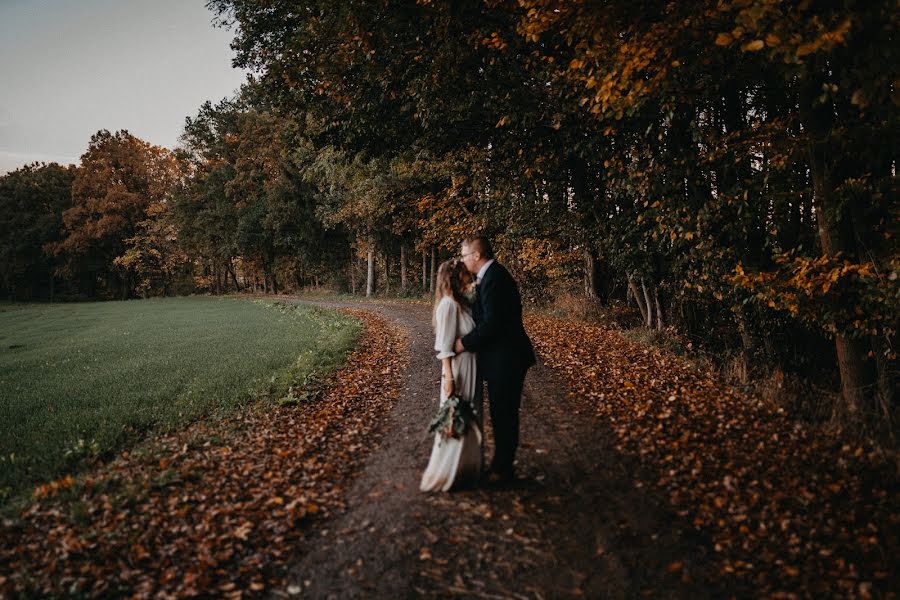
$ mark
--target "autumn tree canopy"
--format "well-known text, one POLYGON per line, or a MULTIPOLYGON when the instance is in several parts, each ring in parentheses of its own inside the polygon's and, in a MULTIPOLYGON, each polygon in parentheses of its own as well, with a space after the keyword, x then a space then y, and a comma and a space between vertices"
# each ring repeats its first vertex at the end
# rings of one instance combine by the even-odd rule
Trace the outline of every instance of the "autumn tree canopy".
MULTIPOLYGON (((710 325, 729 332, 746 364, 803 362, 802 354, 822 355, 824 340, 831 340, 847 413, 889 412, 896 361, 893 343, 897 325, 896 179, 897 83, 897 13, 892 3, 657 2, 459 1, 344 2, 333 4, 215 0, 210 3, 226 25, 235 25, 237 63, 258 70, 260 93, 285 115, 312 114, 322 128, 314 143, 359 164, 387 160, 414 174, 388 199, 369 190, 365 198, 392 214, 392 200, 413 189, 419 215, 411 234, 451 252, 459 236, 454 224, 483 228, 498 238, 504 257, 523 277, 523 286, 542 289, 550 272, 561 285, 580 269, 586 294, 605 300, 617 294, 632 296, 649 326, 676 325, 701 337, 710 325)), ((392 251, 390 235, 379 239, 384 252, 392 251)), ((387 170, 381 166, 369 178, 373 185, 387 170)))
MULTIPOLYGON (((773 367, 800 373, 838 373, 824 384, 842 392, 835 410, 861 420, 893 412, 899 293, 896 170, 900 66, 895 2, 642 1, 520 0, 413 0, 359 1, 209 0, 218 24, 233 28, 237 64, 255 73, 236 97, 204 105, 187 121, 178 157, 121 133, 97 133, 72 180, 71 207, 54 209, 63 215, 60 239, 44 237, 55 271, 89 296, 171 292, 174 283, 193 290, 279 290, 315 285, 371 294, 428 290, 437 260, 456 254, 460 238, 474 229, 488 233, 533 303, 575 292, 590 303, 630 302, 648 328, 672 327, 709 352, 738 362, 743 374, 773 367)), ((17 276, 9 271, 2 285, 10 294, 17 276)), ((4 177, 7 188, 24 175, 4 177)))
POLYGON ((60 260, 59 274, 78 280, 80 289, 92 296, 102 291, 127 297, 139 286, 149 285, 139 279, 148 277, 148 272, 169 269, 177 250, 171 244, 172 233, 160 221, 166 218, 170 196, 179 180, 178 164, 168 150, 146 143, 123 130, 112 134, 104 130, 93 136, 77 170, 71 187, 72 207, 63 213, 62 239, 49 247, 60 260))

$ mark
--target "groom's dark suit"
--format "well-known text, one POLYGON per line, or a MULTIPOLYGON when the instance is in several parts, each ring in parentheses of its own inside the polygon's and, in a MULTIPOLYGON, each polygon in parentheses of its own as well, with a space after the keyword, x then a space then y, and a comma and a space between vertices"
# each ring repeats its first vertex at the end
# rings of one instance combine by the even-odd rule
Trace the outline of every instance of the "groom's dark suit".
POLYGON ((472 311, 477 327, 461 339, 466 350, 477 353, 477 362, 480 375, 488 383, 489 403, 495 443, 495 451, 491 469, 502 475, 511 475, 518 441, 519 423, 519 409, 523 385, 527 369, 536 363, 535 353, 523 326, 521 298, 515 280, 505 268, 496 261, 489 266, 477 288, 477 299, 472 311))

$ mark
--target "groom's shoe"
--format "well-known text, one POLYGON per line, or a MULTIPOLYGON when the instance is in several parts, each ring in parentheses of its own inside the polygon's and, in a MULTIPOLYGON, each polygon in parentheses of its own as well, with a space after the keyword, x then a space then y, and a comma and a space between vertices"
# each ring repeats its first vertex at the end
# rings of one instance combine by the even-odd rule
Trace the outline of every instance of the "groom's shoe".
POLYGON ((485 482, 491 485, 507 485, 513 483, 515 480, 515 472, 513 468, 498 470, 492 468, 487 471, 485 478, 485 482))

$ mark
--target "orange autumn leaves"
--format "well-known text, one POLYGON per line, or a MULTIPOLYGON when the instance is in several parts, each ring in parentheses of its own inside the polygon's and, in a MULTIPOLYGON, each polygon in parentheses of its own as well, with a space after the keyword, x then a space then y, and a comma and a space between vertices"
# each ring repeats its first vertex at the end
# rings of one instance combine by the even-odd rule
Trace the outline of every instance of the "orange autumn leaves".
POLYGON ((571 394, 593 409, 593 417, 614 429, 617 451, 647 467, 648 476, 637 476, 633 485, 654 490, 688 528, 709 539, 711 564, 689 565, 675 560, 669 570, 704 579, 707 589, 743 589, 762 596, 787 597, 797 594, 818 597, 888 597, 899 587, 893 561, 899 547, 895 533, 900 526, 898 482, 896 469, 884 455, 864 444, 844 444, 789 417, 783 410, 723 385, 676 358, 627 342, 614 332, 601 327, 531 315, 526 324, 543 360, 567 380, 571 394))

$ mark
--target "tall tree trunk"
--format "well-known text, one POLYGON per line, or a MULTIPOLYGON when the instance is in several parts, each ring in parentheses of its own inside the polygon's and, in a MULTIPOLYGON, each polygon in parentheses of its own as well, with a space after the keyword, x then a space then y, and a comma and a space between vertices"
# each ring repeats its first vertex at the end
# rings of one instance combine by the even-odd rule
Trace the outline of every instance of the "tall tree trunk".
POLYGON ((385 289, 385 294, 388 295, 390 294, 390 274, 389 270, 390 262, 390 257, 389 253, 385 250, 384 257, 384 267, 385 289))
POLYGON ((407 260, 407 247, 405 242, 402 242, 400 248, 400 264, 401 286, 401 294, 406 295, 408 291, 408 283, 407 260))
MULTIPOLYGON (((605 194, 605 185, 601 180, 594 178, 593 185, 589 184, 589 168, 585 160, 575 153, 571 153, 567 158, 572 196, 580 216, 580 227, 587 232, 598 232, 598 213, 597 208, 598 202, 594 201, 594 195, 601 199, 605 194)), ((601 276, 601 265, 596 252, 591 248, 586 239, 583 254, 583 280, 585 295, 588 299, 604 302, 608 299, 606 283, 601 276)), ((563 201, 568 202, 568 190, 563 201)), ((562 210, 567 210, 568 206, 564 206, 562 210)), ((589 237, 590 233, 584 237, 589 237)))
POLYGON ((749 373, 756 361, 756 357, 759 351, 759 340, 754 332, 751 318, 747 314, 747 310, 746 306, 740 306, 734 310, 736 324, 741 340, 742 351, 744 359, 746 370, 749 373))
POLYGON ((351 245, 349 272, 350 281, 351 289, 351 294, 356 296, 356 258, 354 250, 351 245))
POLYGON ((648 318, 648 310, 642 298, 643 296, 637 287, 636 283, 633 278, 629 276, 628 281, 628 285, 641 313, 643 321, 647 324, 648 318))
POLYGON ((663 312, 658 293, 659 286, 654 284, 653 290, 654 300, 656 307, 656 314, 657 320, 656 324, 657 330, 662 331, 664 327, 663 312))
POLYGON ((235 292, 240 292, 241 290, 236 274, 236 270, 233 262, 231 257, 229 257, 226 263, 226 267, 231 274, 231 278, 233 283, 235 292))
POLYGON ((436 249, 433 245, 431 248, 431 268, 429 280, 429 291, 433 293, 435 291, 437 266, 436 264, 437 260, 436 249))
POLYGON ((271 276, 273 294, 278 294, 279 290, 276 267, 276 260, 277 256, 274 248, 270 247, 268 251, 269 255, 269 261, 271 276))
POLYGON ((591 250, 586 245, 583 251, 583 282, 585 295, 588 299, 593 300, 597 299, 596 268, 596 260, 591 250))
MULTIPOLYGON (((852 227, 847 212, 835 196, 833 179, 837 167, 836 161, 840 160, 840 150, 830 146, 829 141, 833 124, 833 109, 831 103, 822 103, 817 101, 824 79, 811 78, 805 84, 801 100, 801 115, 809 136, 808 152, 818 235, 822 251, 826 255, 832 256, 840 253, 853 254, 852 227)), ((842 389, 843 411, 857 419, 861 418, 867 399, 867 391, 873 390, 874 378, 871 366, 866 364, 867 346, 863 341, 839 333, 834 337, 842 389)), ((824 63, 820 68, 825 69, 824 63)))
POLYGON ((366 297, 371 297, 374 292, 374 251, 370 243, 367 253, 367 274, 366 297))
POLYGON ((644 278, 641 278, 641 285, 645 301, 646 311, 646 317, 645 324, 647 328, 652 328, 653 318, 653 303, 649 292, 645 282, 644 278))
POLYGON ((427 290, 428 284, 427 253, 423 247, 422 256, 422 271, 421 286, 423 292, 427 290))

